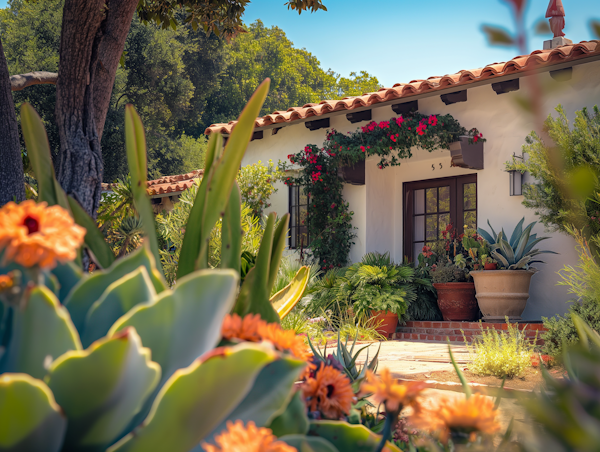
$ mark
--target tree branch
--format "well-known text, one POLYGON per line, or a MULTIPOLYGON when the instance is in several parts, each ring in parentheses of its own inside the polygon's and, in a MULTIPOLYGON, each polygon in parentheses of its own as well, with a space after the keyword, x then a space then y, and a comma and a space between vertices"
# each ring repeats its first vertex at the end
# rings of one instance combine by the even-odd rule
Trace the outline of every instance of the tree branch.
POLYGON ((41 71, 35 71, 29 73, 10 76, 11 88, 12 91, 19 91, 25 88, 33 85, 44 84, 57 84, 58 74, 56 73, 41 71))

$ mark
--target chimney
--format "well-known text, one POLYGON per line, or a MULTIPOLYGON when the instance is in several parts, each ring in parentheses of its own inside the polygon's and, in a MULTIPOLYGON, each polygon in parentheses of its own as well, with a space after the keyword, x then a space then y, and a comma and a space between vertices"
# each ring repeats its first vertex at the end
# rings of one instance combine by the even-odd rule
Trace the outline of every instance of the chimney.
POLYGON ((543 46, 544 50, 552 49, 560 46, 572 44, 572 41, 564 37, 565 35, 562 30, 565 28, 565 11, 561 0, 550 0, 545 17, 549 19, 550 28, 554 36, 551 40, 544 41, 543 46))

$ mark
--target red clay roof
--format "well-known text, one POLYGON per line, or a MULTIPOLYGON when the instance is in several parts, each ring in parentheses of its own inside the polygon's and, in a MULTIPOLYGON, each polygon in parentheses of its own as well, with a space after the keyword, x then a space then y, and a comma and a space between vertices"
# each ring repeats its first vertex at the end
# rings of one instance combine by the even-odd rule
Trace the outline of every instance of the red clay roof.
MULTIPOLYGON (((430 77, 426 80, 414 80, 406 84, 402 83, 395 84, 392 88, 382 88, 376 92, 354 97, 349 97, 339 100, 324 100, 317 104, 307 104, 301 107, 293 107, 285 111, 277 111, 269 115, 257 118, 254 127, 259 128, 273 124, 288 123, 337 111, 350 110, 396 99, 406 98, 427 92, 461 86, 480 81, 492 79, 502 76, 516 74, 523 75, 527 72, 570 61, 578 60, 600 54, 600 40, 594 40, 563 46, 548 50, 537 50, 528 55, 518 56, 505 63, 494 63, 481 68, 470 70, 463 70, 454 74, 430 77)), ((225 134, 229 134, 237 121, 232 121, 228 123, 214 124, 205 130, 205 135, 216 131, 225 134)))
MULTIPOLYGON (((147 192, 150 196, 164 194, 178 194, 191 187, 197 179, 203 175, 204 169, 199 169, 186 174, 171 176, 167 176, 155 180, 147 181, 147 192)), ((115 185, 102 183, 102 190, 108 191, 115 185)))

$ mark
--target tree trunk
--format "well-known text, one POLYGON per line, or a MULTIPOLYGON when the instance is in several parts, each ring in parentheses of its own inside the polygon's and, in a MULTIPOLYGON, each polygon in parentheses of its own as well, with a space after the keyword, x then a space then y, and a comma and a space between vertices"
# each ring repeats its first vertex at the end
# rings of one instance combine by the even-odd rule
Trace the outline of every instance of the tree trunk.
POLYGON ((100 140, 118 64, 138 0, 66 0, 64 6, 60 49, 59 74, 57 84, 56 118, 61 144, 58 175, 59 181, 67 193, 73 196, 92 217, 96 219, 96 212, 100 202, 103 167, 100 140))
POLYGON ((3 50, 1 38, 0 40, 0 206, 14 200, 18 202, 23 201, 25 197, 24 175, 17 121, 14 104, 11 91, 11 85, 7 63, 3 50))

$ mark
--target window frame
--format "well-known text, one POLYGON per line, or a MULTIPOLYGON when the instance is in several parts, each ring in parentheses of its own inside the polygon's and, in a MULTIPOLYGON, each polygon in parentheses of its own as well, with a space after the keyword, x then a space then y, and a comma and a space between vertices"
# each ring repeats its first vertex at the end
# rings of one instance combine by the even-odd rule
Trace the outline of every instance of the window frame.
POLYGON ((306 249, 310 244, 310 237, 308 231, 308 224, 304 225, 300 224, 300 212, 302 207, 305 207, 308 214, 308 207, 310 203, 310 195, 307 194, 307 204, 300 204, 300 199, 301 191, 304 186, 300 185, 291 185, 289 185, 288 196, 288 211, 290 214, 290 223, 289 228, 290 232, 290 236, 288 240, 288 248, 293 250, 298 249, 306 249), (302 232, 306 232, 307 244, 301 243, 302 232), (297 210, 295 213, 291 211, 295 208, 297 210), (291 223, 295 218, 295 224, 291 223))

